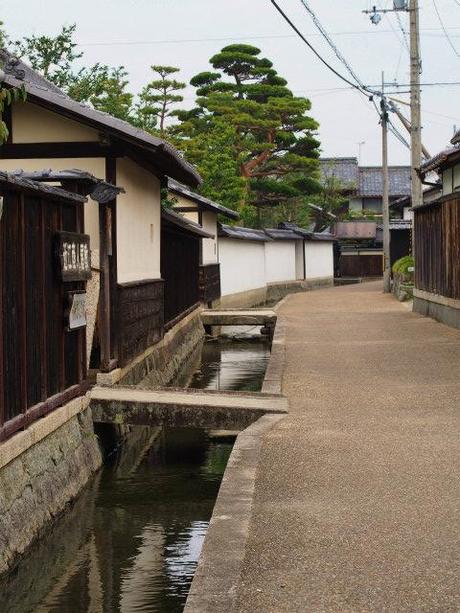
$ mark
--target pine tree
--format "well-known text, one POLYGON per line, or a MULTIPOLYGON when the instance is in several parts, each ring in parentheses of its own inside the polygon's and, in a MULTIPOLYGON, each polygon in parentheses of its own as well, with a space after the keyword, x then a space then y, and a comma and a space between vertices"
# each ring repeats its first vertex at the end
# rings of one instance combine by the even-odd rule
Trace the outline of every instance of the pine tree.
POLYGON ((239 203, 241 208, 250 205, 261 207, 284 205, 286 210, 302 200, 306 194, 318 191, 318 172, 319 143, 316 138, 317 122, 307 114, 311 107, 309 99, 294 96, 288 87, 286 80, 279 76, 268 59, 260 57, 260 50, 251 45, 229 45, 210 59, 210 64, 221 72, 204 72, 194 77, 190 83, 197 88, 197 106, 190 111, 177 111, 181 124, 172 131, 184 141, 183 147, 186 154, 191 144, 201 133, 211 131, 215 121, 223 121, 234 129, 233 156, 239 165, 239 174, 246 182, 245 198, 239 203))
POLYGON ((172 107, 178 103, 183 102, 183 97, 176 93, 186 88, 186 84, 169 77, 180 71, 176 67, 155 65, 150 68, 160 77, 145 85, 139 96, 139 102, 136 108, 136 120, 139 126, 149 131, 153 132, 158 128, 159 136, 164 137, 166 132, 166 121, 168 117, 174 114, 172 107))

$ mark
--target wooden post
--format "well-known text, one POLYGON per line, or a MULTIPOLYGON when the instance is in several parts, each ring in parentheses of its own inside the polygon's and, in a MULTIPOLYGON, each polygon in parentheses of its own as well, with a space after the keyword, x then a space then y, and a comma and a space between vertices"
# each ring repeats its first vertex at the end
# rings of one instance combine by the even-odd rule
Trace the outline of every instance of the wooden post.
POLYGON ((382 88, 381 111, 382 139, 382 164, 383 186, 382 211, 383 225, 384 268, 383 272, 384 288, 384 293, 390 293, 391 289, 390 251, 389 209, 389 187, 388 164, 388 128, 387 124, 388 114, 387 104, 384 95, 384 75, 382 71, 382 88))

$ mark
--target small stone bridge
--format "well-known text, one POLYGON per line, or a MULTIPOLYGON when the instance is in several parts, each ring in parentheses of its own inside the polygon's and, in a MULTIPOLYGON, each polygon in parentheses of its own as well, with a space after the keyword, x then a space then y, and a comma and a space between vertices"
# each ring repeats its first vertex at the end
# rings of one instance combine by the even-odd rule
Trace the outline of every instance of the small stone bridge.
POLYGON ((251 392, 224 392, 209 390, 203 390, 166 388, 150 389, 118 386, 110 387, 95 386, 91 392, 91 404, 94 423, 104 423, 157 426, 194 427, 221 429, 241 429, 245 428, 266 414, 286 414, 288 410, 288 400, 282 395, 251 392))
POLYGON ((213 309, 211 310, 203 310, 201 314, 202 323, 206 326, 229 326, 252 325, 259 325, 272 328, 276 325, 277 315, 273 309, 248 309, 242 310, 220 309, 213 309))

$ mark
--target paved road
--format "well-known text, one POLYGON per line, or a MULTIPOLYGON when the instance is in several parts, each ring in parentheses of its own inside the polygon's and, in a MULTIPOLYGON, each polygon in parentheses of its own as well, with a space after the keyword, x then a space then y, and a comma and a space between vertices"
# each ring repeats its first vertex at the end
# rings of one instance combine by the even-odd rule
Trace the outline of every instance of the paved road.
POLYGON ((355 612, 460 611, 460 332, 415 314, 389 296, 383 296, 378 282, 293 295, 281 309, 287 320, 286 370, 282 385, 291 402, 291 414, 266 436, 256 487, 254 511, 237 608, 239 613, 355 612))

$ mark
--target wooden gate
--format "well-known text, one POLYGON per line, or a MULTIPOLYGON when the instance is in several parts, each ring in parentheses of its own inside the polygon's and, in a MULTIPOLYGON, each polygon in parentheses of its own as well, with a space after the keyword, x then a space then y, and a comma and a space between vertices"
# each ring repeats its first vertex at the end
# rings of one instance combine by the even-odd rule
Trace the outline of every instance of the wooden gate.
MULTIPOLYGON (((86 337, 85 328, 69 331, 65 313, 73 293, 85 290, 85 280, 64 281, 57 250, 59 231, 81 233, 83 229, 83 197, 25 180, 13 179, 2 174, 0 178, 0 192, 2 196, 2 211, 0 225, 0 325, 2 336, 0 347, 0 441, 33 421, 78 395, 85 389, 86 369, 86 337)), ((70 247, 69 255, 79 259, 80 253, 70 247)), ((75 267, 72 279, 79 277, 75 267)), ((89 254, 85 265, 89 270, 89 254)))

